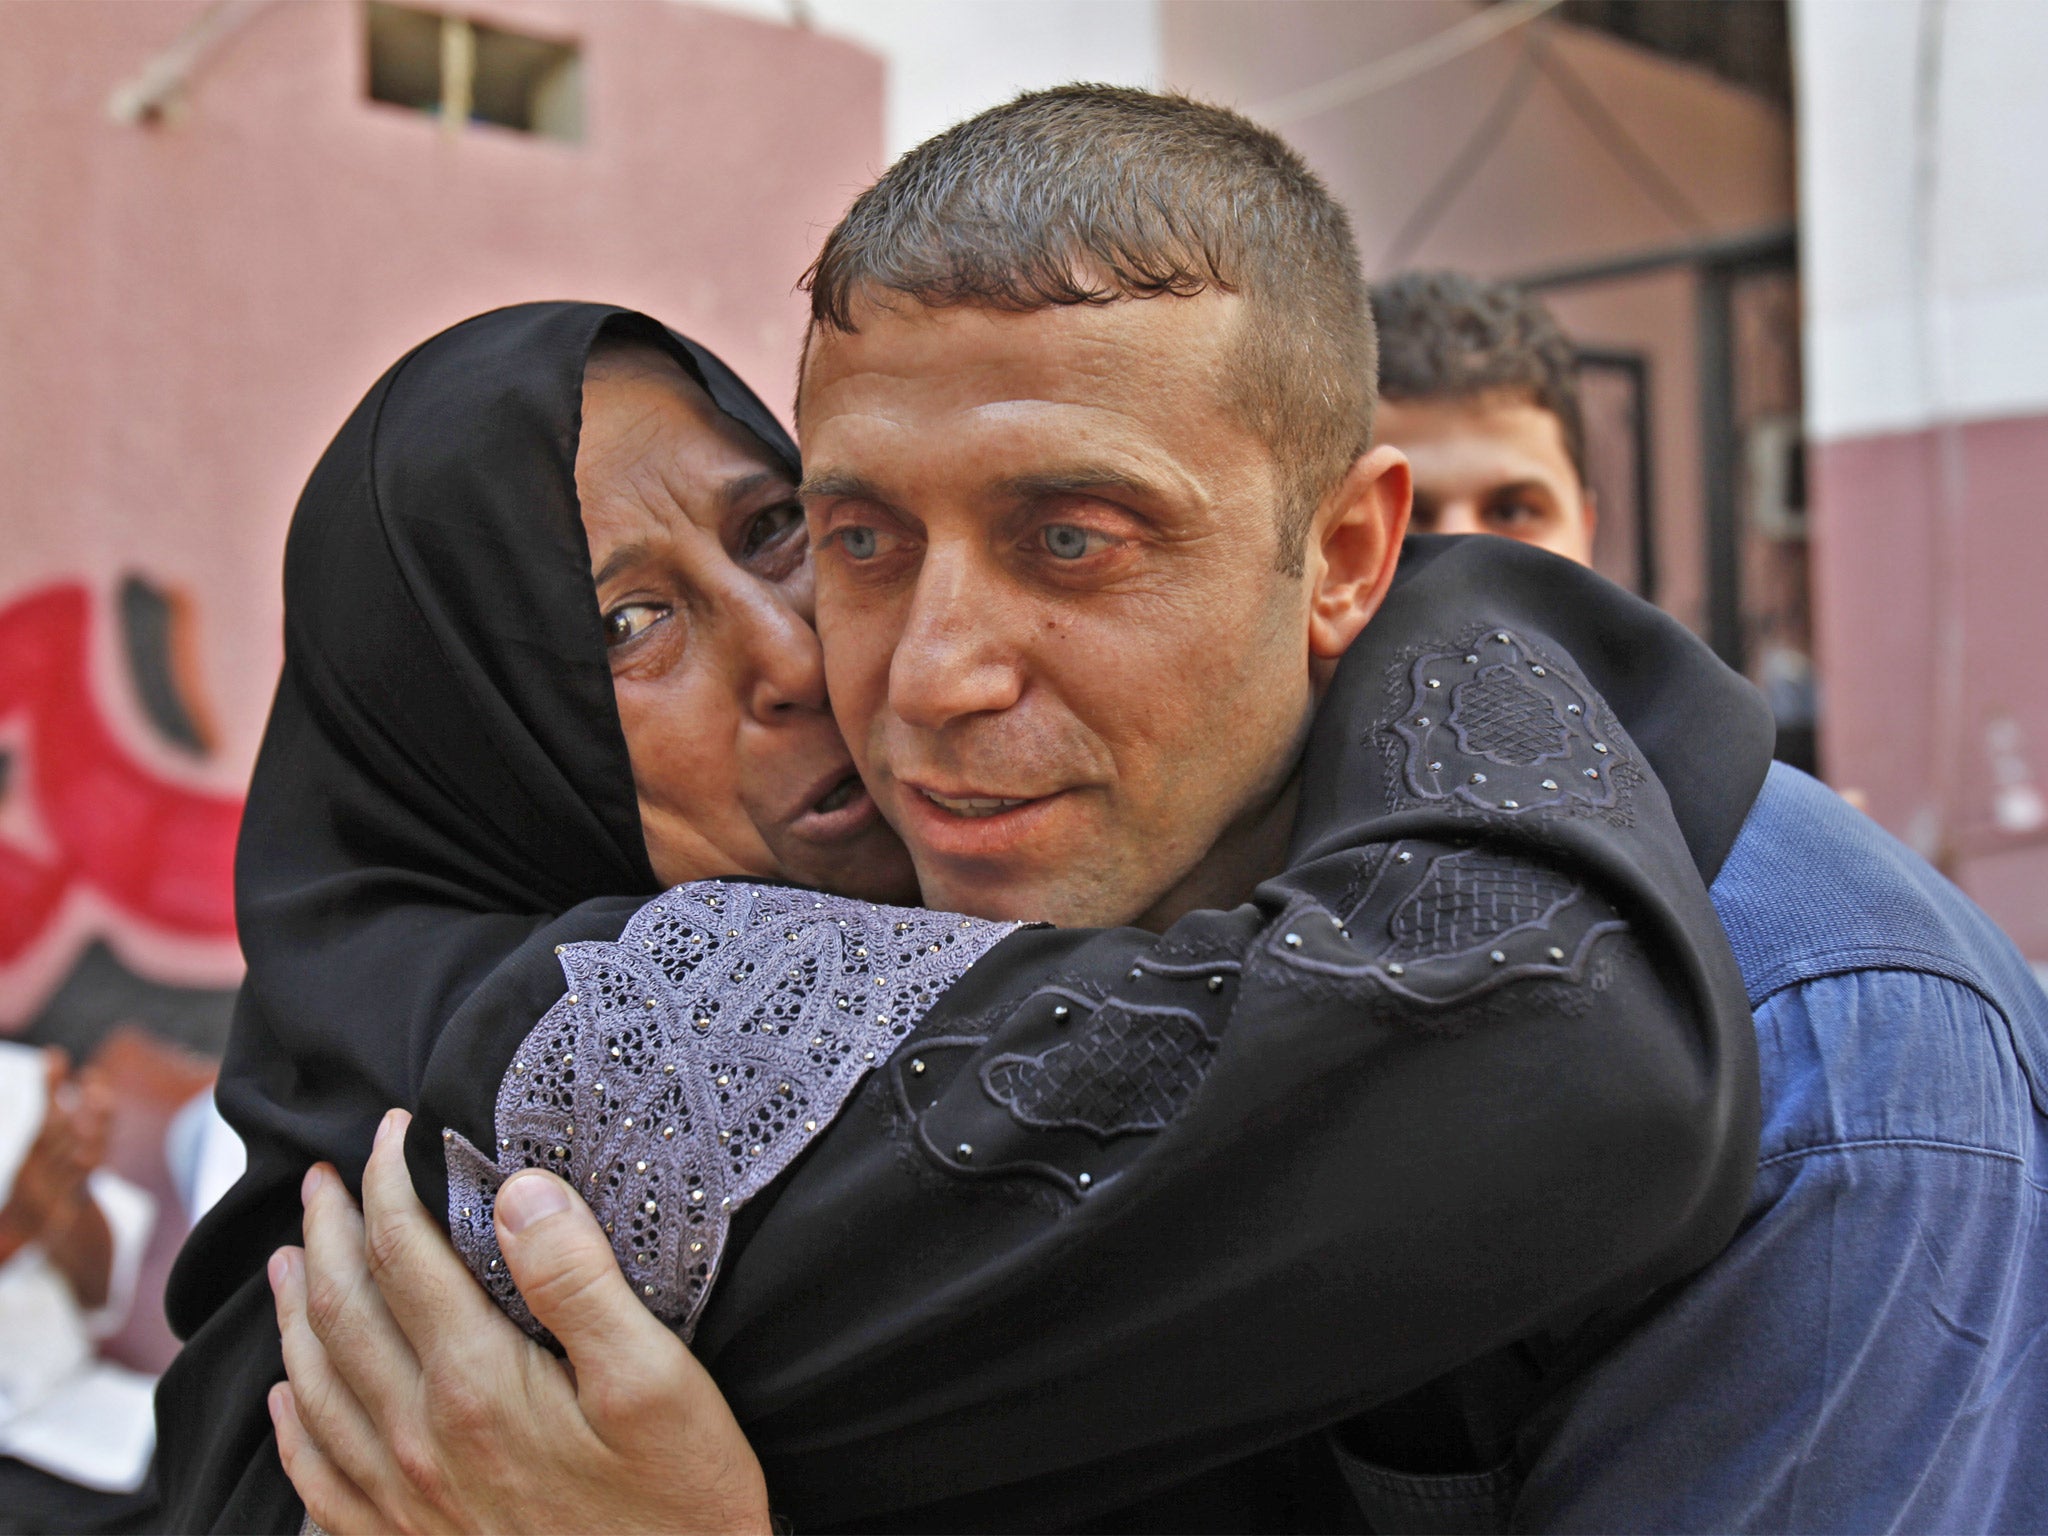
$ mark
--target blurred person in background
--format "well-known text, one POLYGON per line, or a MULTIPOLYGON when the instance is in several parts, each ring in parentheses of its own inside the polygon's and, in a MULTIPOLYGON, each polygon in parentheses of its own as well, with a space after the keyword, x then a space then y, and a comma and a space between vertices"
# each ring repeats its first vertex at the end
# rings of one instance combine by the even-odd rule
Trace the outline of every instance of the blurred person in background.
POLYGON ((96 1346, 124 1322, 156 1211, 152 1197, 102 1166, 107 1150, 113 1100, 92 1068, 74 1072, 63 1053, 0 1041, 0 1531, 65 1531, 112 1528, 137 1515, 153 1442, 152 1379, 96 1358, 96 1346))
POLYGON ((1586 477, 1585 444, 1572 345, 1543 304, 1517 289, 1453 271, 1411 271, 1372 285, 1371 300, 1380 336, 1378 440, 1405 453, 1415 478, 1411 533, 1488 533, 1511 537, 1590 567, 1598 510, 1586 477))

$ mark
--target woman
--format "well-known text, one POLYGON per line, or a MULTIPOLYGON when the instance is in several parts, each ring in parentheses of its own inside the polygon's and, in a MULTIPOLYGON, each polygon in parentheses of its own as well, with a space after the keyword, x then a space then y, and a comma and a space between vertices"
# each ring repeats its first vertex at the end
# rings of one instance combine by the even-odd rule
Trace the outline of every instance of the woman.
POLYGON ((1425 553, 1341 673, 1305 761, 1296 866, 1235 912, 1194 914, 1166 934, 1029 930, 758 883, 656 885, 708 872, 793 877, 879 897, 901 874, 821 723, 823 697, 765 655, 703 671, 703 690, 662 694, 665 658, 745 657, 736 635, 803 608, 786 460, 738 473, 748 442, 701 409, 678 413, 665 355, 761 445, 780 444, 771 419, 713 360, 641 319, 594 306, 529 306, 458 326, 387 375, 315 472, 287 550, 287 671, 256 778, 240 875, 250 976, 220 1097, 252 1147, 251 1174, 187 1248, 171 1301, 192 1341, 161 1398, 173 1524, 287 1528, 298 1516, 270 1449, 263 1393, 281 1375, 262 1262, 293 1235, 292 1188, 316 1158, 356 1176, 384 1105, 416 1105, 412 1173, 487 1287, 521 1314, 496 1262, 489 1205, 499 1179, 526 1164, 560 1169, 611 1224, 621 1261, 656 1313, 696 1339, 760 1449, 778 1499, 805 1525, 852 1518, 1050 1523, 1103 1515, 1181 1474, 1323 1427, 1475 1353, 1684 1272, 1718 1247, 1746 1189, 1748 1011, 1698 878, 1730 844, 1765 762, 1741 689, 1668 620, 1594 586, 1556 618, 1555 572, 1449 544, 1425 553), (1602 792, 1561 790, 1556 816, 1476 818, 1464 802, 1391 805, 1386 678, 1416 635, 1452 635, 1541 665, 1574 751, 1602 751, 1602 792), (1584 1074, 1587 1124, 1545 1124, 1518 1103, 1530 1071, 1584 1074), (1639 701, 1633 741, 1567 660, 1575 653, 1625 657, 1602 682, 1639 701), (1618 1125, 1678 1132, 1601 1163, 1589 1154, 1618 1125), (654 349, 583 372, 607 329, 654 349), (1712 770, 1688 733, 1702 717, 1731 725, 1712 770), (1713 788, 1672 811, 1651 770, 1713 788), (658 445, 708 426, 724 447, 685 454, 658 445), (679 581, 669 543, 707 555, 679 581))
MULTIPOLYGON (((826 883, 879 896, 911 893, 909 862, 860 789, 824 701, 792 444, 763 405, 714 357, 641 316, 599 305, 527 305, 480 317, 435 338, 393 367, 342 429, 307 485, 287 545, 286 663, 246 807, 236 882, 248 972, 219 1089, 221 1107, 249 1146, 250 1171, 190 1240, 166 1299, 181 1332, 200 1334, 165 1395, 169 1480, 195 1421, 175 1408, 188 1389, 253 1410, 281 1371, 261 1268, 271 1249, 297 1236, 297 1185, 310 1164, 328 1160, 356 1176, 387 1103, 414 1103, 427 1054, 464 997, 535 935, 626 916, 666 884, 713 872, 826 883), (587 363, 600 408, 581 432, 587 363)), ((248 1412, 211 1448, 240 1464, 261 1460, 268 1426, 248 1412)))

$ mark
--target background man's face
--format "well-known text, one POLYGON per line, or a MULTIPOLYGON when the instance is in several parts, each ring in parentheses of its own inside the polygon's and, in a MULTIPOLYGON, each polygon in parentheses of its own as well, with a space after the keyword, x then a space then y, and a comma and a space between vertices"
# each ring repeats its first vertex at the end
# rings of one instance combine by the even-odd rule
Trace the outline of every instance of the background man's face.
POLYGON ((1239 301, 1211 294, 1008 315, 981 309, 861 306, 858 333, 815 336, 801 389, 806 501, 817 562, 817 610, 833 704, 863 778, 910 848, 927 903, 970 913, 1082 925, 1162 920, 1214 845, 1253 836, 1273 818, 1312 706, 1304 581, 1279 573, 1279 486, 1273 454, 1231 411, 1223 395, 1239 301))
POLYGON ((1593 505, 1574 468, 1557 417, 1514 392, 1471 397, 1381 400, 1375 435, 1378 441, 1401 450, 1412 466, 1415 487, 1410 532, 1454 534, 1493 533, 1521 540, 1590 566, 1595 519, 1593 505))

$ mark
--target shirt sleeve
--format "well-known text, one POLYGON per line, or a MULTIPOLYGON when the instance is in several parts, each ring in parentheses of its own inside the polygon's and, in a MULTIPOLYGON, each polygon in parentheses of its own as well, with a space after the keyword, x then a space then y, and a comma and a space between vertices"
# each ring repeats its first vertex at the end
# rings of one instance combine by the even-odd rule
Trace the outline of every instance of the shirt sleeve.
POLYGON ((618 942, 563 950, 567 991, 518 1042, 486 1116, 451 1083, 439 1090, 451 1231, 478 1275, 521 1314, 494 1248, 487 1200, 514 1166, 554 1166, 588 1195, 649 1305, 694 1336, 763 1458, 778 1503, 806 1526, 872 1518, 900 1527, 1083 1520, 1208 1465, 1335 1421, 1513 1339, 1645 1292, 1705 1262, 1733 1230, 1755 1161, 1755 1044, 1739 976, 1656 776, 1570 657, 1527 630, 1464 625, 1413 651, 1348 657, 1309 745, 1292 866, 1237 910, 1194 914, 1166 932, 1018 930, 745 886, 682 888, 649 907, 618 942))

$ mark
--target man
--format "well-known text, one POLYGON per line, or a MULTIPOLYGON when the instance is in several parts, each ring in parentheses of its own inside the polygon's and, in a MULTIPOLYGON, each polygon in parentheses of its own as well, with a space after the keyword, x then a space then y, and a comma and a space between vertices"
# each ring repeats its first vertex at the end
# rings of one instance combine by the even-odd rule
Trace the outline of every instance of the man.
POLYGON ((1585 475, 1585 449, 1572 346, 1544 306, 1518 290, 1455 272, 1407 272, 1374 285, 1370 293, 1380 339, 1378 438, 1407 456, 1416 482, 1410 530, 1420 533, 1491 533, 1517 539, 1590 566, 1598 511, 1585 475))
MULTIPOLYGON (((1726 1255, 1655 1297, 1473 1360, 1426 1388, 1345 1422, 1332 1449, 1355 1504, 1380 1529, 1451 1518, 1471 1528, 2037 1528, 2048 1492, 2025 1440, 2048 1398, 2033 1341, 2047 1324, 2039 1242, 2048 1008, 2009 948, 1955 892, 1808 780, 1775 773, 1714 891, 1743 963, 1765 1058, 1766 1153, 1745 1226, 1726 1255)), ((821 560, 821 621, 842 656, 833 689, 861 762, 902 822, 931 884, 969 900, 987 883, 1073 915, 1138 911, 1164 922, 1184 900, 1220 899, 1168 825, 1153 823, 1142 789, 1119 801, 1118 764, 1176 765, 1087 725, 1088 676, 1062 686, 1063 646, 1114 670, 1075 593, 1105 595, 1169 630, 1180 617, 1148 581, 1147 560, 1180 558, 1171 517, 1132 500, 1167 477, 1137 456, 1114 456, 1081 476, 1020 477, 1012 457, 1036 415, 1055 439, 1094 451, 1096 423, 1172 382, 1137 367, 1138 395, 1088 394, 1128 375, 1090 320, 1145 310, 1143 303, 1054 311, 854 303, 835 320, 830 248, 817 297, 824 323, 803 382, 821 560), (835 627, 856 611, 891 640, 872 649, 835 627), (1137 863, 1132 875, 1074 858, 1099 845, 1137 863), (1031 833, 1064 842, 1069 863, 1035 858, 1031 833), (1033 698, 1034 734, 1011 734, 1003 718, 1033 698)), ((523 1282, 619 1309, 621 1291, 581 1210, 560 1199, 505 1247, 523 1282)), ((1207 741, 1240 797, 1204 826, 1232 860, 1255 872, 1270 789, 1229 741, 1207 741)), ((1187 358, 1208 377, 1247 378, 1213 352, 1214 308, 1169 310, 1149 355, 1187 358)), ((677 1367, 639 1404, 711 1422, 700 1382, 677 1367)), ((527 1509, 574 1485, 540 1471, 572 1465, 529 1434, 527 1509)), ((323 1469, 288 1398, 279 1408, 286 1451, 316 1487, 323 1469)), ((394 1179, 374 1190, 388 1242, 404 1243, 394 1179)), ((1291 706, 1228 694, 1252 719, 1285 719, 1291 706)), ((1302 557, 1326 558, 1316 536, 1343 523, 1317 512, 1302 557)), ((1237 683, 1225 659, 1204 658, 1213 690, 1237 683)), ((379 1417, 387 1435, 419 1423, 400 1406, 379 1417)), ((1229 482, 1227 445, 1197 486, 1229 482)), ((712 1461, 729 1467, 737 1453, 723 1424, 712 1461)), ((1225 533, 1191 538, 1190 560, 1229 540, 1225 533)), ((324 1183, 314 1204, 340 1217, 338 1196, 324 1183)))

